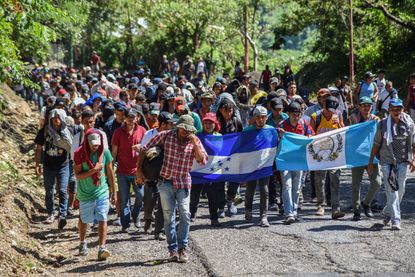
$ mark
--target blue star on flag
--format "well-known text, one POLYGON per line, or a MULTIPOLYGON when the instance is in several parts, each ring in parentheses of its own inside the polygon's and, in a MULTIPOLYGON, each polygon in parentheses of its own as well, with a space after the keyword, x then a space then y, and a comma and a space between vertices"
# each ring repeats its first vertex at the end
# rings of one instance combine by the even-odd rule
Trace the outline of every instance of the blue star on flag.
POLYGON ((227 167, 226 166, 225 171, 229 171, 230 169, 231 168, 227 167))

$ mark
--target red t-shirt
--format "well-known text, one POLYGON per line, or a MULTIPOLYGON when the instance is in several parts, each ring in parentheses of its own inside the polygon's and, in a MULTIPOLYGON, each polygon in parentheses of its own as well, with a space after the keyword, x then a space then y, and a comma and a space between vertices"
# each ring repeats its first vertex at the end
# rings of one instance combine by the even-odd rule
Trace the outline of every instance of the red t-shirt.
POLYGON ((136 171, 137 161, 138 157, 138 153, 132 149, 132 146, 140 143, 146 131, 146 129, 141 126, 137 125, 131 136, 128 133, 124 123, 120 128, 117 128, 114 132, 111 145, 118 147, 117 158, 117 175, 135 175, 136 171))
POLYGON ((264 83, 268 84, 270 80, 272 74, 270 70, 264 70, 262 73, 262 77, 263 83, 264 83))
POLYGON ((289 121, 289 119, 287 119, 280 123, 280 128, 284 129, 287 132, 289 132, 306 136, 311 135, 311 136, 315 135, 315 133, 311 126, 305 120, 301 119, 297 124, 297 126, 292 126, 289 121))

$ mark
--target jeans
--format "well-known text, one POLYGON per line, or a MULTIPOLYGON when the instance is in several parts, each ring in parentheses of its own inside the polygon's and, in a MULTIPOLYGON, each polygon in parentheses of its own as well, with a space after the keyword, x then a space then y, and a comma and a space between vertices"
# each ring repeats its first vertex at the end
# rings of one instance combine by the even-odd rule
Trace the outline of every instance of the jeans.
MULTIPOLYGON (((354 212, 359 212, 360 204, 360 191, 363 174, 366 169, 366 165, 362 167, 358 167, 352 168, 352 207, 354 212)), ((368 192, 363 202, 366 205, 370 205, 380 187, 381 182, 381 178, 379 172, 379 166, 375 165, 373 173, 369 176, 370 184, 368 192)))
POLYGON ((301 189, 302 171, 288 171, 284 170, 286 171, 282 171, 283 189, 282 195, 284 208, 284 213, 286 217, 297 216, 297 212, 299 196, 301 189))
POLYGON ((120 200, 120 217, 122 228, 130 228, 131 216, 134 220, 138 220, 139 213, 142 207, 144 194, 144 186, 139 186, 135 184, 135 177, 127 175, 119 175, 117 176, 119 192, 120 200), (132 185, 135 195, 135 203, 131 212, 130 205, 130 189, 132 185))
POLYGON ((190 201, 190 193, 189 189, 175 189, 170 181, 160 181, 158 185, 163 212, 164 220, 164 228, 167 240, 169 251, 176 251, 179 249, 186 249, 188 242, 190 227, 190 213, 189 209, 190 201), (179 224, 177 234, 176 231, 176 201, 179 209, 179 224))
POLYGON ((315 185, 317 200, 317 206, 323 205, 325 198, 325 183, 326 175, 328 172, 330 184, 331 204, 332 210, 340 208, 339 195, 340 178, 341 170, 339 169, 334 169, 332 170, 327 170, 315 171, 314 175, 315 179, 315 185))
POLYGON ((163 213, 159 193, 156 181, 150 181, 145 183, 144 190, 144 219, 152 221, 153 219, 153 210, 157 205, 157 211, 155 214, 155 226, 154 233, 157 234, 161 232, 163 228, 163 213))
POLYGON ((68 199, 67 187, 69 180, 69 163, 67 163, 56 170, 53 170, 45 166, 43 170, 44 185, 45 191, 45 203, 48 215, 54 214, 54 196, 55 180, 57 180, 57 184, 59 188, 59 216, 62 218, 66 218, 67 211, 68 199))
POLYGON ((269 200, 269 181, 270 177, 265 177, 258 180, 250 181, 247 184, 246 192, 245 197, 245 207, 247 211, 252 211, 254 197, 257 184, 259 184, 260 190, 260 217, 265 216, 267 216, 269 200))
POLYGON ((400 223, 401 219, 400 203, 402 200, 405 190, 406 181, 408 165, 407 163, 399 163, 396 165, 397 173, 398 191, 393 191, 388 181, 389 173, 390 175, 391 165, 389 164, 382 164, 383 181, 386 191, 387 203, 383 211, 384 215, 391 218, 392 223, 400 223))

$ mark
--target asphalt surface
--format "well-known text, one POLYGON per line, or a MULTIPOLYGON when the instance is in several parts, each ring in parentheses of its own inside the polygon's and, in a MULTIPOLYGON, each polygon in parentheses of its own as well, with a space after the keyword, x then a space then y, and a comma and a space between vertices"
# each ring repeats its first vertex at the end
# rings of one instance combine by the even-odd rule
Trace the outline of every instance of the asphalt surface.
MULTIPOLYGON (((97 237, 95 231, 87 238, 90 243, 90 254, 85 257, 77 256, 78 239, 75 226, 77 219, 71 219, 68 228, 62 232, 52 232, 40 229, 33 234, 60 256, 62 261, 48 272, 62 276, 87 274, 93 276, 121 275, 128 276, 271 276, 279 275, 296 276, 415 276, 415 175, 410 175, 402 206, 403 214, 402 231, 393 231, 388 227, 383 227, 381 214, 376 212, 374 220, 365 218, 358 222, 351 221, 352 214, 350 208, 350 171, 346 171, 342 174, 341 191, 341 199, 342 209, 348 213, 342 220, 332 220, 328 211, 324 217, 314 216, 315 206, 309 200, 308 188, 305 189, 305 202, 300 214, 303 220, 288 226, 282 224, 283 217, 275 211, 270 211, 269 220, 272 225, 268 228, 263 228, 257 225, 259 218, 258 210, 259 192, 257 192, 254 208, 254 220, 248 224, 244 218, 244 203, 238 205, 239 211, 237 215, 231 218, 220 219, 223 224, 220 228, 211 228, 208 215, 207 200, 202 198, 196 222, 192 223, 190 237, 190 262, 186 264, 169 263, 165 260, 168 256, 166 242, 154 241, 153 237, 133 229, 128 234, 120 233, 121 227, 110 225, 107 246, 112 255, 106 262, 98 262, 96 258, 97 250, 97 237)), ((368 182, 366 177, 363 182, 362 195, 366 193, 368 182)))

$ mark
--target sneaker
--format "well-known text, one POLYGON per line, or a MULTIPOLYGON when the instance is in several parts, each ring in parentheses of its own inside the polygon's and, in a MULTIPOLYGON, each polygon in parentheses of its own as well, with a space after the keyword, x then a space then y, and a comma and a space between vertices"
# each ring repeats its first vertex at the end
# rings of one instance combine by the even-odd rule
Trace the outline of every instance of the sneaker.
POLYGON ((267 216, 262 216, 260 224, 261 227, 269 227, 270 225, 267 219, 267 216))
POLYGON ((66 218, 62 218, 64 217, 60 218, 59 217, 58 227, 60 230, 64 230, 62 229, 66 226, 67 222, 66 218))
POLYGON ((178 262, 179 258, 179 256, 177 252, 178 251, 170 251, 170 255, 168 259, 171 262, 178 262))
POLYGON ((317 209, 316 214, 318 216, 324 216, 325 210, 323 206, 319 206, 317 209))
POLYGON ((113 225, 116 226, 121 226, 121 222, 120 217, 117 217, 117 219, 113 221, 113 225))
POLYGON ((73 212, 72 208, 68 208, 67 211, 67 216, 70 217, 74 216, 74 212, 73 212))
POLYGON ((248 210, 246 210, 245 213, 245 218, 247 221, 251 221, 253 217, 252 216, 252 211, 248 210))
POLYGON ((394 230, 401 230, 401 225, 399 221, 395 222, 393 222, 392 225, 391 229, 394 230))
POLYGON ((289 216, 284 220, 283 224, 285 225, 289 225, 295 222, 295 218, 293 216, 289 216))
POLYGON ((185 250, 186 249, 180 249, 178 255, 179 253, 179 262, 182 263, 187 263, 189 260, 189 258, 185 250))
POLYGON ((271 211, 272 210, 278 211, 278 205, 275 203, 273 203, 269 205, 269 209, 267 209, 271 211))
POLYGON ((232 202, 230 203, 228 203, 228 214, 230 217, 237 214, 237 209, 234 203, 232 202))
POLYGON ((190 221, 192 222, 195 222, 196 220, 196 213, 194 213, 192 214, 191 215, 190 221))
POLYGON ((219 219, 213 219, 215 220, 211 220, 211 226, 216 227, 220 227, 221 225, 221 223, 217 220, 219 219))
POLYGON ((368 218, 373 218, 373 216, 374 216, 372 211, 369 205, 364 204, 363 200, 360 204, 365 214, 368 218))
POLYGON ((128 233, 128 231, 129 227, 123 227, 121 230, 122 233, 128 233))
POLYGON ((45 224, 51 224, 55 221, 55 217, 52 213, 52 215, 49 215, 47 219, 42 222, 45 224))
POLYGON ((134 225, 137 229, 140 229, 141 227, 141 223, 139 219, 138 218, 134 218, 136 219, 133 219, 134 225))
POLYGON ((220 209, 219 211, 218 209, 218 217, 221 218, 225 218, 225 213, 224 209, 220 209))
POLYGON ((106 258, 110 257, 110 253, 104 246, 100 246, 98 252, 98 260, 102 261, 108 259, 106 258))
POLYGON ((344 213, 337 209, 337 210, 332 211, 332 219, 336 220, 337 219, 341 218, 345 216, 345 213, 344 213))
POLYGON ((154 235, 154 239, 157 240, 162 241, 166 240, 166 237, 164 233, 162 232, 159 233, 154 235))
POLYGON ((317 203, 317 197, 313 197, 311 200, 311 203, 317 203))
POLYGON ((391 217, 390 216, 386 216, 385 214, 383 221, 384 226, 389 226, 391 221, 391 217))
POLYGON ((239 205, 240 204, 244 201, 240 196, 236 196, 234 201, 235 205, 239 205))
POLYGON ((361 216, 360 212, 355 212, 353 216, 352 221, 360 221, 361 220, 361 216))
POLYGON ((87 243, 85 242, 81 242, 78 248, 79 252, 79 255, 84 256, 86 256, 88 254, 88 250, 87 243))
POLYGON ((144 233, 147 234, 151 234, 152 232, 152 221, 147 219, 146 221, 145 219, 144 229, 144 233))

